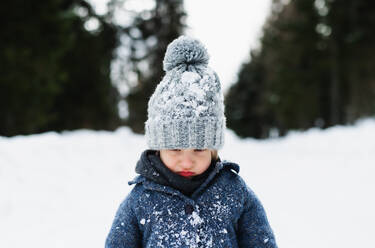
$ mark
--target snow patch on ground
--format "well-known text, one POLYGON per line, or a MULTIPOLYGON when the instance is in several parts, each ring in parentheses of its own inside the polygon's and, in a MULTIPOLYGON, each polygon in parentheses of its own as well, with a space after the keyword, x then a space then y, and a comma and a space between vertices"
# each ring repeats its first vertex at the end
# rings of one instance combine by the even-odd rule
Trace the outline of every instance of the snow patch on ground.
MULTIPOLYGON (((52 132, 36 135, 10 137, 0 137, 0 247, 15 248, 24 247, 53 248, 103 247, 117 208, 131 188, 127 183, 135 177, 134 167, 141 153, 146 147, 145 139, 139 135, 135 135, 127 128, 120 128, 114 132, 110 132, 81 130, 59 134, 52 132)), ((312 129, 305 132, 292 132, 287 137, 260 141, 249 139, 240 140, 232 131, 226 131, 226 142, 223 149, 219 151, 219 156, 224 159, 236 162, 240 165, 240 174, 260 199, 264 206, 280 247, 297 248, 330 248, 375 247, 373 236, 373 223, 375 223, 375 200, 374 196, 375 182, 375 119, 369 119, 358 122, 355 126, 339 126, 324 130, 312 129)), ((199 223, 199 212, 193 222, 199 223)), ((268 238, 264 236, 264 242, 268 242, 268 238)))

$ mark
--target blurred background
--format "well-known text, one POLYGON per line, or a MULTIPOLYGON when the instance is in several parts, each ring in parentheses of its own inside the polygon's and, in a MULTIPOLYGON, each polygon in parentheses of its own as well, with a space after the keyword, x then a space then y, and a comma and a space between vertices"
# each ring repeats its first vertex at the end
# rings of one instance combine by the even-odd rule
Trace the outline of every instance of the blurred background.
POLYGON ((207 45, 209 52, 212 46, 211 66, 221 75, 224 90, 228 127, 241 137, 265 138, 284 135, 291 130, 305 130, 312 127, 325 128, 340 124, 351 124, 361 118, 375 115, 375 72, 373 68, 375 57, 375 32, 375 4, 368 0, 293 0, 256 1, 231 8, 226 7, 237 3, 168 0, 113 0, 103 1, 65 0, 31 1, 13 0, 4 2, 1 10, 0 71, 0 135, 6 136, 78 129, 113 130, 120 126, 127 125, 136 133, 143 133, 148 99, 163 76, 162 61, 167 45, 179 35, 186 34, 197 36, 207 45))
POLYGON ((219 151, 220 158, 238 163, 241 169, 240 174, 262 201, 280 248, 330 248, 375 247, 374 231, 375 215, 375 91, 375 2, 368 0, 140 0, 53 0, 40 1, 4 0, 0 7, 0 246, 9 248, 30 247, 46 248, 103 247, 117 207, 131 189, 127 183, 135 177, 134 167, 142 151, 147 148, 143 135, 148 99, 163 76, 162 63, 167 44, 182 34, 192 35, 206 44, 210 56, 210 65, 219 75, 225 95, 227 126, 224 148, 219 151))

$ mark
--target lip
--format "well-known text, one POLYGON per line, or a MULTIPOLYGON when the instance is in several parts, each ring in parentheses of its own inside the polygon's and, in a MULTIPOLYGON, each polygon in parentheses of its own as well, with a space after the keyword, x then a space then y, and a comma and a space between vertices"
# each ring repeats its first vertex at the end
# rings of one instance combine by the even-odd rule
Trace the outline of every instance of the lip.
POLYGON ((189 171, 180 171, 182 172, 178 172, 178 174, 184 177, 190 177, 194 175, 194 173, 189 171))

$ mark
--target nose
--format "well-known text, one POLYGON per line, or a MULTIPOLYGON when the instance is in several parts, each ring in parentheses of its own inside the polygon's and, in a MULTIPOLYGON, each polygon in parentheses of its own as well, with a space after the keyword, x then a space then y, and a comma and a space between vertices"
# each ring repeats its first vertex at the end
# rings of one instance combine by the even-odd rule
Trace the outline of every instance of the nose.
POLYGON ((193 159, 187 154, 185 154, 181 159, 181 164, 180 162, 181 169, 185 170, 189 170, 193 168, 194 163, 193 159))

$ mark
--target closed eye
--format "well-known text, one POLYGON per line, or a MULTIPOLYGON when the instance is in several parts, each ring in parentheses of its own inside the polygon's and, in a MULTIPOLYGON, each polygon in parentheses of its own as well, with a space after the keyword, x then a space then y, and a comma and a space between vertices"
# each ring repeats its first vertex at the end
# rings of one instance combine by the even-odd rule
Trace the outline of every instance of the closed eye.
POLYGON ((195 152, 201 152, 207 150, 205 149, 194 149, 195 152))

